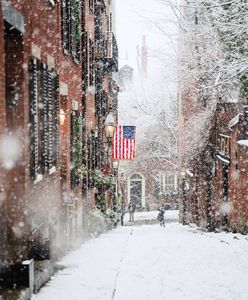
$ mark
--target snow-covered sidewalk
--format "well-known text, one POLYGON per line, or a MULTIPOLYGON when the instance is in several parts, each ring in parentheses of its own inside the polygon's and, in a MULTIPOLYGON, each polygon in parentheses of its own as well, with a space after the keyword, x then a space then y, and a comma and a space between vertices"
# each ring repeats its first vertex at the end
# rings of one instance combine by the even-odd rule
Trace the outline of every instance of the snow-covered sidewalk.
POLYGON ((36 295, 31 299, 38 300, 132 300, 203 300, 246 300, 248 293, 247 277, 248 267, 248 240, 247 236, 236 235, 224 233, 206 233, 199 230, 195 227, 183 226, 177 223, 168 223, 164 229, 158 225, 130 226, 120 227, 84 244, 80 249, 68 255, 60 262, 65 268, 56 274, 48 284, 36 295))

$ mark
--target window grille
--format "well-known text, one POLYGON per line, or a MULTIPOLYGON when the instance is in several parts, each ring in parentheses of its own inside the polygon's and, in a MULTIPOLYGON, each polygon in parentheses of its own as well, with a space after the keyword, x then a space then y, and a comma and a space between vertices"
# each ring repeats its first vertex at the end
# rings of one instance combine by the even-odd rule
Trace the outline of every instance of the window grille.
POLYGON ((169 193, 175 191, 176 191, 176 175, 170 172, 166 172, 164 173, 160 173, 159 177, 159 181, 160 191, 162 193, 169 193))

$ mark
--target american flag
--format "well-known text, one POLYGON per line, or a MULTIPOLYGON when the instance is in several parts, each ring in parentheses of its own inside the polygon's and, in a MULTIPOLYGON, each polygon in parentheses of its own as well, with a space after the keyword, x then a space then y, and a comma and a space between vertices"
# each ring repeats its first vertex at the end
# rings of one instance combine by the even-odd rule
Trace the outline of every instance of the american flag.
POLYGON ((131 160, 135 158, 135 152, 136 140, 135 135, 136 127, 134 126, 125 126, 117 125, 115 129, 114 137, 112 141, 112 159, 124 159, 131 160))

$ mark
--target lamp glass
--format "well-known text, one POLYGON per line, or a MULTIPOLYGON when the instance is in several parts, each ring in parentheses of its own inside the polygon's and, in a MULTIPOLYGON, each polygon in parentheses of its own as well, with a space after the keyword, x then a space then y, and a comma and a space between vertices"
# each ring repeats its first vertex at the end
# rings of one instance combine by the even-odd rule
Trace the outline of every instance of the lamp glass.
POLYGON ((62 109, 60 109, 60 125, 64 125, 66 116, 64 110, 62 109))
POLYGON ((185 177, 186 173, 185 171, 181 171, 181 177, 185 177))
POLYGON ((105 134, 106 138, 113 138, 114 134, 114 129, 115 129, 114 125, 105 125, 105 134))
POLYGON ((119 163, 119 161, 118 160, 114 160, 113 163, 113 169, 116 169, 114 170, 118 169, 119 163))

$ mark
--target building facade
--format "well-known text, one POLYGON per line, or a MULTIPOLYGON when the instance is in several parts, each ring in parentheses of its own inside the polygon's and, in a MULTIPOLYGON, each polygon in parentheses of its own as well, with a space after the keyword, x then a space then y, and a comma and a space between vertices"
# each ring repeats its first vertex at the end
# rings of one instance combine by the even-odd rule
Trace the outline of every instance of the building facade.
MULTIPOLYGON (((0 207, 1 223, 1 269, 19 263, 27 258, 55 260, 67 250, 79 244, 84 239, 87 210, 97 206, 97 195, 102 191, 97 191, 94 174, 98 172, 102 176, 113 176, 111 158, 108 154, 110 150, 104 132, 104 122, 108 113, 112 112, 117 122, 118 96, 118 86, 112 76, 118 69, 118 48, 111 24, 113 12, 111 1, 80 1, 76 0, 46 1, 9 1, 5 0, 1 2, 0 17, 0 73, 1 119, 0 123, 1 143, 1 203, 0 207)), ((104 200, 112 208, 112 195, 106 186, 104 200)))

